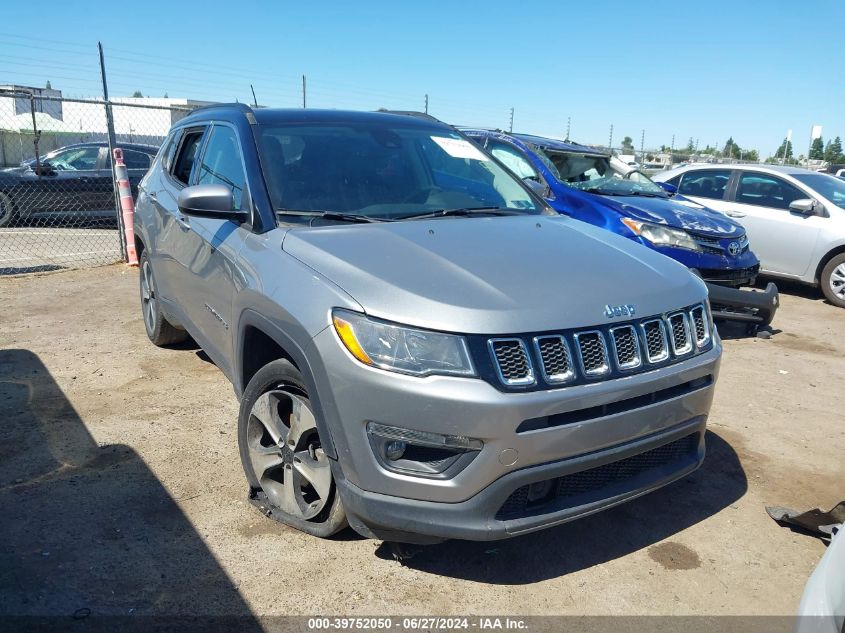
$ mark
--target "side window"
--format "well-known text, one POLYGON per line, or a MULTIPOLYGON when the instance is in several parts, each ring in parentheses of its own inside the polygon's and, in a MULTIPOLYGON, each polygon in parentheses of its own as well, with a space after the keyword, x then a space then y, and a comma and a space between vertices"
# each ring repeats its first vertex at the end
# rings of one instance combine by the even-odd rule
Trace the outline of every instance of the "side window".
POLYGON ((731 176, 731 170, 693 170, 683 174, 678 189, 678 193, 685 195, 714 199, 723 199, 727 185, 731 176))
POLYGON ((186 185, 189 184, 189 180, 191 175, 193 164, 205 130, 192 130, 185 133, 174 163, 172 167, 171 172, 176 179, 186 185))
POLYGON ((165 142, 165 146, 163 150, 163 154, 161 162, 162 166, 165 171, 170 171, 173 163, 177 147, 178 147, 181 134, 181 130, 176 130, 170 134, 165 142))
POLYGON ((776 177, 760 173, 744 172, 740 178, 736 195, 736 202, 746 204, 782 209, 788 209, 792 201, 809 197, 792 185, 776 177))
POLYGON ((100 148, 98 147, 84 147, 82 148, 74 148, 57 153, 48 159, 49 164, 57 169, 64 170, 96 170, 100 148))
POLYGON ((131 150, 123 150, 125 166, 129 169, 149 169, 151 160, 149 155, 142 152, 131 150))
POLYGON ((210 138, 203 155, 199 168, 198 184, 222 184, 230 188, 233 193, 235 209, 241 209, 245 182, 245 174, 242 163, 240 150, 235 131, 227 126, 215 125, 212 129, 210 138))
POLYGON ((521 179, 526 178, 539 179, 538 173, 530 163, 518 149, 500 141, 490 141, 487 148, 492 154, 496 158, 506 166, 511 171, 521 179))

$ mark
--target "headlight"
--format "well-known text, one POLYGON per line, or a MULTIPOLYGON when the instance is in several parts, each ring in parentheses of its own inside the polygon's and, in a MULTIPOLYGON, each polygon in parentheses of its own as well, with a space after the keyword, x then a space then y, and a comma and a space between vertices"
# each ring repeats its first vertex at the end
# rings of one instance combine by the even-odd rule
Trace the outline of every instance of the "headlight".
POLYGON ((644 238, 653 244, 663 246, 668 246, 696 251, 702 251, 701 247, 697 244, 687 232, 682 230, 668 227, 662 225, 639 221, 628 218, 622 218, 622 222, 637 235, 644 238))
POLYGON ((333 311, 332 317, 335 330, 346 348, 356 359, 365 364, 387 370, 419 376, 426 376, 434 374, 468 376, 475 375, 465 339, 459 336, 407 327, 370 318, 358 313, 338 309, 333 311))

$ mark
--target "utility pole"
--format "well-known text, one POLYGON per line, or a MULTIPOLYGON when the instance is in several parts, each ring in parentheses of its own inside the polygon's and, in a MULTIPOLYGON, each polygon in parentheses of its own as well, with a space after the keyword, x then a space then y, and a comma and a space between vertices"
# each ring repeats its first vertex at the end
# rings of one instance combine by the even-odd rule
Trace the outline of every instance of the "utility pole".
POLYGON ((425 97, 425 105, 424 110, 425 114, 428 114, 429 104, 429 96, 426 92, 425 97))
POLYGON ((510 110, 510 116, 509 131, 511 134, 513 130, 514 110, 513 106, 510 110))
MULTIPOLYGON (((107 127, 107 136, 109 152, 109 160, 113 171, 114 162, 113 157, 116 144, 116 137, 115 133, 113 115, 109 99, 103 48, 101 42, 98 42, 98 48, 104 99, 107 127)), ((128 261, 127 246, 124 239, 125 229, 121 207, 117 181, 114 177, 114 173, 112 170, 112 179, 114 191, 115 209, 119 228, 118 235, 121 255, 124 261, 128 261)))
POLYGON ((253 85, 251 83, 250 86, 252 93, 254 101, 254 106, 256 107, 258 106, 257 101, 257 100, 253 85))
POLYGON ((566 135, 565 140, 568 141, 570 140, 571 117, 567 117, 567 124, 566 135))
POLYGON ((610 151, 612 155, 613 148, 612 143, 614 126, 611 123, 610 127, 610 131, 608 147, 610 151))
POLYGON ((644 142, 645 131, 643 128, 641 136, 641 158, 640 163, 641 165, 645 163, 644 142))
POLYGON ((696 137, 695 148, 695 154, 698 155, 699 141, 698 137, 697 139, 696 137))
POLYGON ((304 110, 307 107, 306 102, 306 77, 303 73, 302 78, 302 106, 304 110))
POLYGON ((670 153, 673 154, 674 152, 675 135, 673 133, 672 138, 670 150, 670 153))

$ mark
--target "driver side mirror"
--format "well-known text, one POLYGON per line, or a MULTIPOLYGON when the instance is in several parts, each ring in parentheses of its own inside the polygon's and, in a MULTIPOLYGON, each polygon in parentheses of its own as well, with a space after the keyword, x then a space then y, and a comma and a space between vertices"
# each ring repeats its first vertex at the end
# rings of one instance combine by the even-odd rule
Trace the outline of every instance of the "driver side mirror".
POLYGON ((37 165, 33 164, 32 169, 37 175, 42 176, 48 176, 55 175, 56 169, 48 162, 41 162, 37 165))
POLYGON ((817 215, 817 203, 811 199, 800 199, 792 201, 789 205, 789 210, 804 215, 817 215))
POLYGON ((231 189, 224 185, 218 184, 203 184, 187 187, 179 193, 177 203, 180 211, 187 216, 214 218, 225 220, 245 221, 247 213, 234 209, 234 197, 231 189))
POLYGON ((548 198, 550 194, 550 190, 546 185, 535 178, 531 177, 526 177, 522 179, 523 183, 527 185, 532 191, 542 198, 548 198))
POLYGON ((670 194, 676 194, 678 190, 678 187, 674 185, 667 182, 657 182, 655 183, 665 191, 670 194))

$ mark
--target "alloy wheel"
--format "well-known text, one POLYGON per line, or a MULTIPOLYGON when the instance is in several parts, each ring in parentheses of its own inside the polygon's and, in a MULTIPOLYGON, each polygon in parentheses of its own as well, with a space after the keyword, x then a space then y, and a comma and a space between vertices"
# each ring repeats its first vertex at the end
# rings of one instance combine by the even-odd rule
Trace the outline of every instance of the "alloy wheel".
POLYGON ((155 331, 156 300, 154 283, 149 261, 144 260, 141 273, 141 292, 143 317, 149 332, 155 331))
POLYGON ((843 300, 845 300, 845 263, 842 263, 831 271, 829 279, 830 288, 834 295, 843 300))
POLYGON ((272 504, 294 517, 309 520, 320 514, 330 500, 332 477, 329 460, 320 444, 314 417, 306 398, 280 386, 261 395, 253 406, 248 420, 247 437, 249 459, 256 479, 272 504))

